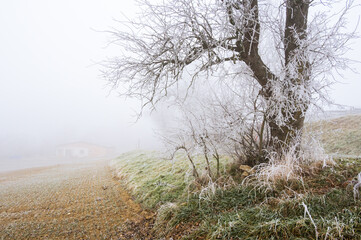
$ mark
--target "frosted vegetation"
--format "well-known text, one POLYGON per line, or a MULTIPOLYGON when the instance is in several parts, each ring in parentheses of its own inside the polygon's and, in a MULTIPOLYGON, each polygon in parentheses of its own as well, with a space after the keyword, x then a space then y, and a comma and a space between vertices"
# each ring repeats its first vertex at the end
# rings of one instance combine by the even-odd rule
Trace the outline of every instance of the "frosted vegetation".
MULTIPOLYGON (((133 151, 122 155, 111 162, 116 174, 135 197, 143 206, 157 211, 156 223, 153 229, 159 237, 176 237, 186 239, 196 239, 200 238, 211 239, 290 239, 294 238, 313 239, 349 239, 356 238, 360 235, 361 210, 358 196, 359 182, 355 177, 361 170, 359 160, 347 159, 337 159, 333 162, 328 162, 328 166, 323 166, 323 161, 315 162, 307 166, 296 167, 292 164, 288 164, 286 158, 284 164, 271 165, 267 168, 253 169, 233 165, 230 158, 224 158, 221 162, 226 164, 221 166, 220 177, 215 181, 207 181, 206 163, 200 158, 194 158, 194 164, 202 170, 203 182, 192 177, 192 167, 186 157, 177 154, 173 161, 162 158, 162 153, 133 151)), ((215 169, 216 163, 211 161, 211 167, 215 169)))

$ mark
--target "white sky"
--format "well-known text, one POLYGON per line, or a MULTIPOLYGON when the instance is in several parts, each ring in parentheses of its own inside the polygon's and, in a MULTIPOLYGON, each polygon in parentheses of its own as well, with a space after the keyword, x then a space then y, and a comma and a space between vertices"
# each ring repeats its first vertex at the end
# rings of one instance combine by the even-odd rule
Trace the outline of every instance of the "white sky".
MULTIPOLYGON (((99 66, 93 63, 101 61, 111 54, 111 48, 104 48, 109 38, 106 34, 94 30, 107 30, 116 25, 113 19, 121 19, 121 13, 128 15, 135 11, 132 1, 102 0, 12 0, 3 2, 0 11, 0 28, 1 32, 0 45, 0 151, 14 152, 23 148, 36 148, 53 144, 84 140, 100 144, 120 147, 124 150, 134 149, 138 143, 143 148, 151 148, 157 146, 153 131, 154 123, 148 117, 133 125, 134 111, 140 106, 134 101, 125 101, 114 94, 108 96, 109 88, 105 88, 105 81, 99 77, 99 66)), ((337 79, 345 83, 335 85, 331 95, 336 103, 361 107, 361 85, 360 76, 350 72, 346 72, 343 79, 337 79)), ((361 61, 361 39, 353 44, 355 49, 349 53, 351 58, 361 61)), ((354 11, 350 17, 350 22, 353 27, 359 15, 359 9, 354 11)), ((353 66, 360 69, 360 63, 353 66)))

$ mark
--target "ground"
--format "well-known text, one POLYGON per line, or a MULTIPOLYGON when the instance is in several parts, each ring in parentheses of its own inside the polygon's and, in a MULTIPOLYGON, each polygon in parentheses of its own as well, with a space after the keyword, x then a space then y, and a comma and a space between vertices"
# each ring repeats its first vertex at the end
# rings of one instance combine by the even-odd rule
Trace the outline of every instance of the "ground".
POLYGON ((93 162, 93 163, 47 167, 0 174, 0 239, 151 239, 150 230, 153 224, 153 213, 144 210, 132 200, 130 196, 122 187, 119 180, 115 178, 108 166, 108 162, 93 162))

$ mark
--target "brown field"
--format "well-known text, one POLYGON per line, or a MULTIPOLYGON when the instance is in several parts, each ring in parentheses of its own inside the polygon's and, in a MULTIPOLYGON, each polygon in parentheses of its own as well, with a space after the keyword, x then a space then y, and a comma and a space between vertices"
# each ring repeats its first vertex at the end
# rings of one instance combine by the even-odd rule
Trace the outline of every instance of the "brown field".
POLYGON ((138 204, 134 203, 129 195, 121 186, 118 179, 114 178, 106 162, 96 162, 92 163, 38 168, 0 174, 0 239, 151 239, 150 230, 153 220, 153 214, 142 209, 138 204))

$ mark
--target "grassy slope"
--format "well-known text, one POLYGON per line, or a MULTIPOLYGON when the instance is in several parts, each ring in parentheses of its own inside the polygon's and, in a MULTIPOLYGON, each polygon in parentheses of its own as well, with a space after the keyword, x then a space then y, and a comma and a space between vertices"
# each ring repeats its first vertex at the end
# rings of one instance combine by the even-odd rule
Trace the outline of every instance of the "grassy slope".
POLYGON ((183 171, 183 167, 188 168, 184 163, 174 164, 171 161, 163 160, 160 155, 155 152, 143 152, 137 151, 123 154, 111 163, 112 167, 116 169, 119 177, 125 180, 127 186, 138 201, 148 208, 154 208, 162 202, 173 201, 179 197, 183 192, 186 186, 186 182, 184 180, 187 175, 186 171, 183 171))
MULTIPOLYGON (((140 202, 147 208, 154 208, 161 205, 166 202, 171 202, 182 197, 185 197, 193 179, 188 160, 178 155, 174 161, 164 159, 160 153, 147 151, 134 151, 123 154, 116 159, 112 161, 111 165, 119 175, 117 176, 124 180, 128 188, 136 198, 140 202)), ((199 159, 194 159, 198 170, 204 170, 206 166, 204 162, 199 159)), ((223 163, 230 162, 230 159, 223 159, 223 163)), ((222 171, 225 171, 224 166, 223 167, 222 171)))
POLYGON ((350 155, 361 156, 361 115, 355 115, 353 116, 347 116, 339 118, 317 122, 312 124, 310 127, 311 131, 320 132, 321 140, 324 144, 325 149, 328 153, 350 155))
POLYGON ((361 169, 360 160, 339 159, 336 166, 324 169, 314 175, 305 176, 303 182, 291 182, 282 184, 272 192, 240 185, 236 185, 225 190, 218 189, 212 194, 200 196, 200 192, 188 195, 186 190, 188 182, 184 180, 184 173, 181 167, 174 167, 169 162, 158 159, 154 153, 137 153, 133 152, 121 156, 114 163, 128 181, 136 198, 146 206, 159 209, 158 214, 158 235, 181 236, 185 239, 193 239, 197 238, 212 239, 312 239, 316 237, 315 228, 309 216, 305 215, 305 209, 302 203, 306 205, 317 227, 318 237, 323 240, 327 234, 328 239, 340 239, 340 235, 347 239, 356 239, 361 233, 361 201, 354 201, 352 186, 352 181, 361 169), (165 204, 170 201, 174 204, 165 204))
MULTIPOLYGON (((360 159, 338 159, 335 166, 322 169, 316 172, 305 174, 302 181, 295 181, 281 184, 273 191, 236 184, 225 189, 206 188, 201 191, 191 185, 192 179, 188 171, 189 167, 186 159, 178 158, 177 164, 162 159, 154 152, 133 152, 123 155, 113 161, 113 166, 127 182, 135 197, 146 207, 158 209, 158 216, 156 228, 159 235, 181 237, 185 239, 313 239, 361 239, 361 200, 354 200, 352 188, 356 176, 361 170, 360 159), (305 210, 305 205, 309 211, 309 216, 305 210), (188 194, 191 189, 194 193, 188 194)), ((325 124, 323 137, 329 152, 337 149, 337 153, 358 155, 359 149, 355 149, 360 143, 361 137, 357 137, 361 130, 356 129, 359 117, 353 116, 334 120, 325 124), (352 142, 348 136, 356 138, 352 142), (346 129, 337 130, 338 126, 346 129)), ((234 175, 235 182, 240 182, 240 176, 234 175)), ((315 129, 320 129, 316 123, 315 129)))
POLYGON ((317 237, 324 240, 327 235, 330 240, 336 238, 357 239, 361 234, 361 206, 360 201, 354 201, 352 189, 350 182, 361 169, 358 161, 340 160, 338 166, 324 170, 316 176, 305 177, 303 185, 299 182, 287 183, 274 191, 270 192, 243 186, 234 187, 225 191, 218 191, 211 200, 201 200, 195 195, 187 205, 178 208, 168 220, 175 226, 187 222, 199 223, 199 227, 184 238, 190 239, 203 237, 209 239, 316 239, 316 231, 312 219, 317 227, 317 237), (303 203, 307 206, 312 218, 305 214, 305 208, 303 203))

